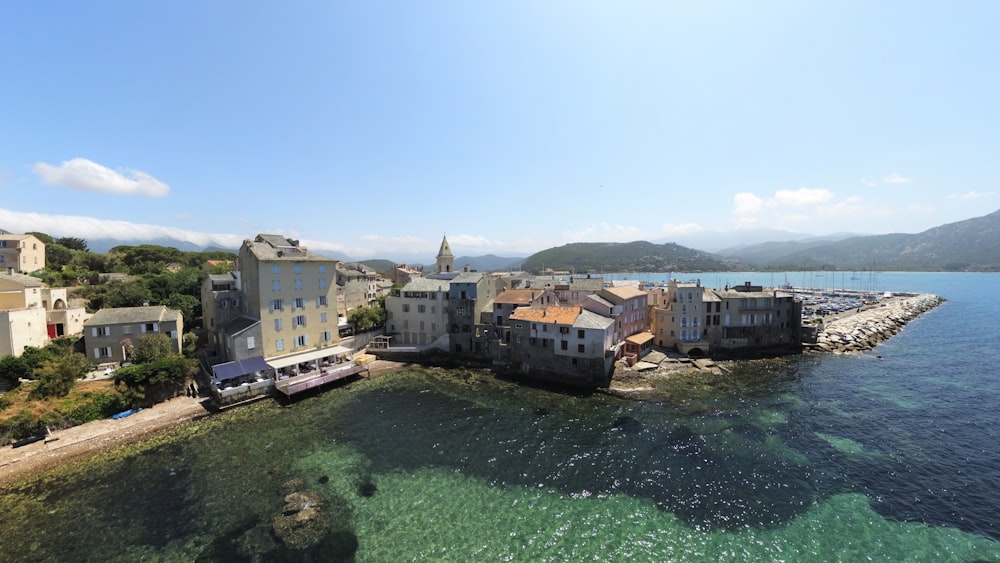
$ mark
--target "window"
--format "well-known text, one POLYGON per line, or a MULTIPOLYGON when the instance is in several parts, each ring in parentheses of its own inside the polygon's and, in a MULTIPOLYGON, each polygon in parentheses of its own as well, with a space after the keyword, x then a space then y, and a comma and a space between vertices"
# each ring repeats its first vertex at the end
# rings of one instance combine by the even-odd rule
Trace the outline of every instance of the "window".
POLYGON ((302 290, 303 286, 302 279, 298 278, 297 277, 294 281, 294 289, 297 290, 302 290))
POLYGON ((403 304, 402 307, 402 312, 407 313, 410 311, 410 307, 409 304, 403 304))
POLYGON ((295 308, 301 309, 305 307, 304 304, 304 298, 295 298, 293 301, 293 309, 297 309, 295 308))
POLYGON ((278 318, 274 319, 275 330, 278 331, 282 330, 283 325, 282 320, 281 318, 278 318))
POLYGON ((523 327, 522 323, 516 323, 515 326, 515 328, 519 329, 523 328, 523 327))
POLYGON ((325 289, 326 287, 326 278, 322 277, 320 279, 319 277, 318 285, 319 289, 325 289))
POLYGON ((421 304, 419 304, 417 310, 418 308, 418 313, 425 313, 426 311, 426 306, 421 304))
POLYGON ((134 333, 133 332, 133 327, 130 325, 123 325, 122 328, 122 333, 126 335, 134 333))
POLYGON ((143 325, 142 326, 142 332, 146 333, 147 332, 158 332, 158 323, 147 323, 143 325))
POLYGON ((331 341, 332 337, 332 332, 330 331, 324 331, 321 333, 321 337, 324 342, 327 342, 331 341))
POLYGON ((272 290, 276 292, 280 292, 281 291, 281 287, 280 280, 273 280, 272 285, 272 290))
POLYGON ((297 274, 301 274, 302 270, 302 268, 301 264, 296 263, 295 265, 294 263, 294 273, 297 274))
POLYGON ((324 296, 319 296, 316 301, 317 303, 317 307, 324 307, 328 306, 328 300, 327 296, 323 295, 324 296))
POLYGON ((560 334, 568 334, 569 332, 569 327, 568 327, 562 326, 564 327, 559 327, 559 330, 560 334))
POLYGON ((320 316, 320 322, 323 323, 327 323, 328 321, 327 313, 326 312, 322 312, 320 316))
POLYGON ((585 331, 581 329, 578 329, 577 336, 577 337, 581 339, 585 338, 585 331))
POLYGON ((277 339, 275 342, 276 350, 278 351, 282 351, 284 350, 284 346, 283 339, 277 339))
POLYGON ((325 265, 321 264, 318 266, 320 274, 321 273, 325 273, 325 265))
POLYGON ((272 273, 275 274, 280 274, 280 266, 277 264, 273 264, 272 267, 272 273))
POLYGON ((564 340, 562 341, 561 342, 561 349, 563 350, 567 350, 568 348, 568 342, 564 340))
POLYGON ((547 325, 545 324, 543 324, 542 330, 543 332, 547 332, 547 325))
POLYGON ((94 358, 110 358, 112 355, 110 347, 100 347, 94 349, 94 358))
POLYGON ((308 339, 307 335, 301 335, 295 337, 295 345, 299 347, 306 346, 308 345, 308 339))
POLYGON ((272 299, 270 306, 271 311, 283 311, 283 299, 272 299))
POLYGON ((99 327, 92 327, 92 335, 96 337, 99 336, 110 336, 110 327, 106 326, 99 327))
POLYGON ((577 351, 579 353, 584 353, 585 351, 585 345, 583 344, 578 344, 577 351))
POLYGON ((294 317, 293 318, 293 328, 302 327, 306 326, 306 315, 299 315, 294 317))
POLYGON ((251 350, 255 348, 255 337, 253 336, 248 336, 246 339, 247 350, 251 350))

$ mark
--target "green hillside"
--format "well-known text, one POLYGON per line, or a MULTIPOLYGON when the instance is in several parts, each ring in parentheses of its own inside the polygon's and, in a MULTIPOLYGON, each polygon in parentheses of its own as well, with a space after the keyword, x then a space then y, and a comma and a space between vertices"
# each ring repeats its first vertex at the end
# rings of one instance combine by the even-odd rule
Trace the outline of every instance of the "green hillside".
POLYGON ((745 261, 761 268, 792 270, 828 269, 847 270, 872 269, 906 271, 1000 271, 1000 210, 985 216, 939 226, 917 234, 892 234, 858 237, 802 248, 795 245, 768 246, 760 245, 742 250, 741 255, 745 261))
POLYGON ((593 272, 619 272, 724 271, 733 269, 730 264, 710 254, 681 246, 673 243, 655 244, 644 241, 626 243, 574 243, 541 251, 525 259, 523 263, 523 269, 532 272, 540 272, 546 269, 571 271, 580 273, 593 272))

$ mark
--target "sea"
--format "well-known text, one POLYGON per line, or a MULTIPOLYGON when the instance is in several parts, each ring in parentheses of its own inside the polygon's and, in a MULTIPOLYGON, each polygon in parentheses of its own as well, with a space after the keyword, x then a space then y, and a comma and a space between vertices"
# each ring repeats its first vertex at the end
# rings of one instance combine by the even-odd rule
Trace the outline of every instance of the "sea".
POLYGON ((708 287, 753 283, 937 294, 948 300, 872 351, 858 355, 811 354, 731 364, 729 374, 679 377, 659 382, 656 398, 626 398, 604 392, 580 393, 501 379, 474 369, 412 368, 336 386, 291 402, 266 400, 188 423, 155 438, 51 471, 0 491, 0 560, 5 561, 684 561, 1000 561, 1000 328, 999 274, 955 273, 731 273, 619 275, 651 282, 699 278, 708 287), (290 490, 308 493, 324 516, 308 547, 293 549, 275 529, 290 490))

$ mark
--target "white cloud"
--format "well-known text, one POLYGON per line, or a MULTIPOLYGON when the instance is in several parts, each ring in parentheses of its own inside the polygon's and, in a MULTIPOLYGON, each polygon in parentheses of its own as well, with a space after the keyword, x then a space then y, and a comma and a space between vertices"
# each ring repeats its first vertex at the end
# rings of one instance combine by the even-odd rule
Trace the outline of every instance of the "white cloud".
POLYGON ((689 223, 685 224, 662 224, 660 229, 662 234, 668 236, 683 235, 687 235, 704 232, 704 231, 708 230, 702 226, 695 223, 689 223))
POLYGON ((801 188, 797 190, 778 190, 775 194, 774 198, 769 202, 779 206, 798 207, 818 205, 824 204, 830 201, 834 198, 834 194, 828 190, 824 189, 817 189, 801 188))
POLYGON ((122 170, 116 171, 84 158, 74 158, 55 166, 40 161, 34 165, 33 170, 46 185, 62 186, 84 191, 90 191, 150 197, 163 197, 169 194, 169 186, 147 173, 139 170, 122 170))
POLYGON ((995 192, 979 192, 972 191, 961 194, 949 194, 948 199, 968 201, 986 198, 996 195, 995 192))
POLYGON ((617 224, 613 225, 606 223, 590 224, 583 231, 567 232, 563 234, 568 242, 631 242, 642 238, 640 230, 636 227, 617 224))
POLYGON ((217 233, 204 233, 169 227, 116 220, 107 220, 90 217, 65 215, 51 215, 36 213, 17 212, 0 208, 0 223, 6 230, 14 232, 38 231, 57 237, 69 236, 92 240, 107 239, 120 240, 124 242, 135 241, 146 241, 159 238, 171 238, 188 242, 201 247, 216 246, 227 248, 238 248, 246 236, 217 233))
POLYGON ((897 173, 893 173, 882 179, 882 183, 887 184, 907 184, 913 180, 909 177, 905 177, 897 173))
POLYGON ((735 208, 735 213, 740 216, 744 216, 753 215, 760 211, 764 204, 764 200, 752 193, 748 192, 743 192, 735 195, 733 201, 735 208))

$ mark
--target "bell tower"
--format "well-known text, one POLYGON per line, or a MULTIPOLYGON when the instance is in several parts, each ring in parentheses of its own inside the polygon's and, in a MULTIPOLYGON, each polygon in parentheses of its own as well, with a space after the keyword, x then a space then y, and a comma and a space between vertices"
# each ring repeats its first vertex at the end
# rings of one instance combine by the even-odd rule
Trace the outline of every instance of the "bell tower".
POLYGON ((442 242, 436 258, 437 262, 437 267, 438 273, 450 273, 453 269, 454 257, 445 235, 442 240, 442 242))

